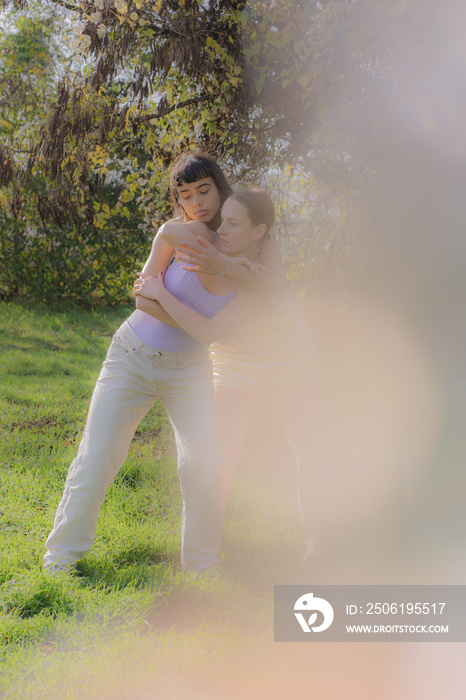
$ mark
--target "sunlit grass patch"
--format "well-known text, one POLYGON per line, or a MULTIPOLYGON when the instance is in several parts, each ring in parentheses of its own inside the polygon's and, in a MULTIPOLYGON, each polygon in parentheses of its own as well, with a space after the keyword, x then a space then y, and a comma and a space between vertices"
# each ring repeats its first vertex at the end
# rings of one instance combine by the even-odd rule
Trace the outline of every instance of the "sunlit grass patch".
POLYGON ((208 698, 203 689, 210 678, 212 698, 227 697, 220 677, 227 672, 234 676, 227 658, 257 644, 271 620, 272 583, 278 571, 294 566, 302 539, 297 511, 291 519, 267 489, 247 483, 235 488, 225 521, 223 551, 227 579, 192 578, 180 568, 181 500, 172 430, 162 408, 156 404, 138 427, 127 459, 107 493, 100 514, 95 544, 73 573, 48 577, 42 570, 42 558, 69 467, 79 445, 93 388, 112 336, 126 312, 31 312, 12 305, 0 305, 0 345, 8 360, 0 369, 0 679, 0 694, 10 698, 152 698, 208 698), (295 547, 289 544, 298 531, 295 547))

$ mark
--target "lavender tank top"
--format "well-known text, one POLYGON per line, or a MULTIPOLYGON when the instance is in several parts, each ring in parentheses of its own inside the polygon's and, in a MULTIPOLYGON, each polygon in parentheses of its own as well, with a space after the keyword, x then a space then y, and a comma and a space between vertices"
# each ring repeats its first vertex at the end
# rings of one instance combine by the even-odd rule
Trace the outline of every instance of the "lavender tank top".
MULTIPOLYGON (((210 319, 236 295, 236 291, 226 295, 218 296, 207 291, 202 285, 197 273, 186 271, 182 269, 180 264, 174 261, 168 268, 165 274, 164 283, 168 291, 186 306, 210 319)), ((131 328, 142 341, 147 346, 163 352, 186 353, 193 353, 205 350, 206 346, 181 329, 170 326, 137 309, 129 318, 128 322, 131 328)))

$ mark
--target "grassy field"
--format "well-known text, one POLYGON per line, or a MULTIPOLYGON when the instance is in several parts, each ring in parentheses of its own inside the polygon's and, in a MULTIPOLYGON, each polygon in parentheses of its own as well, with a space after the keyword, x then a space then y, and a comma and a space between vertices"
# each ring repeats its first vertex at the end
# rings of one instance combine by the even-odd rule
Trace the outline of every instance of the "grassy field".
MULTIPOLYGON (((101 513, 95 546, 79 564, 75 575, 44 576, 41 567, 44 545, 85 421, 90 396, 111 336, 129 310, 86 312, 52 312, 0 304, 0 415, 1 437, 0 468, 0 698, 66 698, 187 698, 208 700, 290 698, 342 699, 429 698, 428 694, 417 695, 405 671, 407 645, 367 644, 309 644, 286 645, 273 643, 273 584, 310 582, 343 583, 398 582, 386 543, 387 509, 371 523, 369 538, 367 522, 358 526, 359 546, 349 547, 356 530, 348 528, 334 562, 323 561, 317 573, 304 573, 299 566, 305 542, 296 506, 293 462, 282 432, 271 423, 267 435, 253 434, 249 439, 224 522, 223 559, 228 578, 224 581, 193 580, 179 569, 181 507, 172 436, 162 409, 156 406, 139 427, 126 462, 107 495, 101 513), (271 454, 280 468, 265 468, 271 454), (359 556, 358 576, 353 576, 355 556, 359 556)), ((402 520, 391 541, 399 544, 404 539, 396 534, 406 521, 402 520)))
POLYGON ((0 463, 1 505, 0 605, 1 695, 12 698, 59 697, 153 697, 155 684, 160 697, 186 697, 187 686, 191 697, 204 697, 210 683, 214 697, 226 691, 222 679, 230 656, 242 653, 271 630, 271 593, 275 575, 286 565, 296 566, 304 542, 297 514, 290 519, 276 502, 271 512, 252 487, 247 496, 237 493, 225 524, 225 564, 232 578, 224 583, 194 581, 179 570, 181 507, 172 434, 162 409, 156 405, 137 430, 128 459, 107 496, 101 512, 96 543, 73 576, 46 577, 41 570, 44 542, 51 527, 68 468, 81 437, 91 393, 112 334, 128 311, 56 313, 7 305, 1 306, 1 371, 0 412, 2 443, 0 463))

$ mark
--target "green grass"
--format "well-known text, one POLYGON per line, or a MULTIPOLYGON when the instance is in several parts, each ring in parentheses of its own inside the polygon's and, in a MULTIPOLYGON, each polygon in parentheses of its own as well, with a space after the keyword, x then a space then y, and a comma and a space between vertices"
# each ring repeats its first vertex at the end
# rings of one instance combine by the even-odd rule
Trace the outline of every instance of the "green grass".
MULTIPOLYGON (((6 304, 0 305, 0 428, 1 440, 0 463, 0 697, 16 698, 149 697, 230 697, 224 679, 237 680, 233 660, 248 655, 248 649, 260 649, 263 639, 271 640, 273 582, 281 571, 297 563, 304 542, 297 512, 290 518, 284 509, 273 506, 252 487, 246 494, 240 484, 225 520, 224 564, 231 577, 225 581, 192 580, 179 569, 181 503, 171 429, 161 408, 156 405, 139 427, 126 462, 109 491, 102 507, 95 546, 78 565, 75 575, 44 576, 41 567, 45 539, 49 533, 67 473, 81 437, 91 393, 113 333, 128 313, 127 309, 86 312, 52 312, 6 304)), ((293 501, 292 479, 288 498, 293 501)))
POLYGON ((408 662, 403 655, 412 645, 320 644, 273 644, 273 585, 283 583, 458 583, 458 567, 452 569, 452 562, 465 560, 453 537, 448 551, 433 540, 423 518, 422 535, 413 545, 414 528, 409 525, 426 511, 435 512, 427 485, 419 483, 417 502, 407 502, 401 511, 398 495, 377 517, 353 527, 340 524, 335 543, 326 542, 328 554, 306 575, 298 567, 305 543, 295 501, 295 467, 281 427, 275 421, 276 406, 260 402, 254 415, 224 521, 223 536, 223 562, 229 578, 219 581, 188 578, 179 567, 181 505, 171 429, 162 410, 156 405, 138 428, 127 460, 107 494, 100 514, 96 543, 72 575, 45 576, 41 567, 45 540, 51 528, 68 469, 79 444, 93 387, 112 336, 129 309, 67 312, 27 309, 11 304, 0 304, 0 698, 23 699, 173 700, 278 700, 284 698, 330 700, 353 697, 383 700, 413 697, 405 683, 408 662), (432 546, 446 569, 440 581, 432 546))

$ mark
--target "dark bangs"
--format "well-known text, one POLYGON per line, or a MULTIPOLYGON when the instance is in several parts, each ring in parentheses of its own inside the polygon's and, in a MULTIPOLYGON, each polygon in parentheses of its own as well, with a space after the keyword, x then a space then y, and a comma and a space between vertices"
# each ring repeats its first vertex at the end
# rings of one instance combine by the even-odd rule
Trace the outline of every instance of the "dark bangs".
POLYGON ((199 158, 184 158, 179 164, 176 174, 176 185, 181 186, 182 182, 188 183, 192 183, 211 176, 211 171, 204 160, 199 158))

